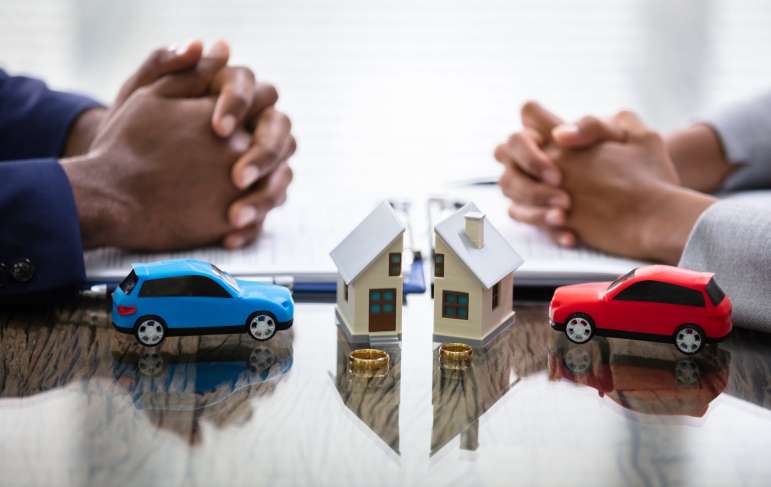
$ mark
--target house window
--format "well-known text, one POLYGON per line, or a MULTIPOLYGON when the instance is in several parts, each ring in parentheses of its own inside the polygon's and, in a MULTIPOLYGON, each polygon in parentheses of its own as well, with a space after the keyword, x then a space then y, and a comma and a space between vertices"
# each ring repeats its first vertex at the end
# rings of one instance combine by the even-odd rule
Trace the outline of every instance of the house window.
POLYGON ((349 299, 349 285, 345 283, 343 283, 344 291, 344 300, 347 302, 349 299))
POLYGON ((492 309, 496 309, 499 305, 499 301, 500 281, 493 286, 492 291, 492 309))
POLYGON ((468 320, 468 309, 469 297, 468 293, 462 293, 450 291, 443 291, 442 308, 442 316, 446 318, 459 319, 468 320))
POLYGON ((444 254, 434 254, 434 277, 444 277, 444 266, 445 262, 444 258, 444 254))
POLYGON ((401 275, 402 258, 401 253, 389 253, 389 276, 397 276, 401 275))

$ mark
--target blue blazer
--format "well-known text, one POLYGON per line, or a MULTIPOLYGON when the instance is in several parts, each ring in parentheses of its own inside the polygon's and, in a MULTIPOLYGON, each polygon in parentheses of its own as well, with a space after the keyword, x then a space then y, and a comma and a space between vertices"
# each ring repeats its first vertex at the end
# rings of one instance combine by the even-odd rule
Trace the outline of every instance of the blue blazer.
POLYGON ((99 105, 94 100, 78 95, 53 91, 39 80, 23 77, 13 77, 0 70, 0 297, 16 296, 79 288, 85 282, 85 275, 78 214, 69 181, 57 159, 63 152, 71 124, 84 111, 99 105))

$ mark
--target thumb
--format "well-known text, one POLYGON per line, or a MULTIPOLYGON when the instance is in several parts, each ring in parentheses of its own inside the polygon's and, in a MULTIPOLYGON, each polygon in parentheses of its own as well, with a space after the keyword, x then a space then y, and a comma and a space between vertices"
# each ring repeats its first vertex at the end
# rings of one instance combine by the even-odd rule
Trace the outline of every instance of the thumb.
POLYGON ((531 100, 522 105, 521 112, 521 117, 522 125, 538 133, 542 141, 546 142, 552 130, 557 126, 563 123, 562 119, 535 101, 531 100))
POLYGON ((648 134, 650 131, 637 114, 631 111, 625 110, 617 113, 613 118, 613 122, 627 132, 629 136, 637 138, 648 134))
POLYGON ((159 48, 152 52, 139 68, 122 86, 114 102, 115 109, 123 104, 128 97, 138 89, 142 87, 153 83, 163 76, 175 72, 193 68, 198 62, 202 56, 203 44, 199 41, 194 41, 181 48, 159 48))
POLYGON ((156 81, 153 85, 153 89, 158 95, 169 98, 200 97, 207 93, 210 85, 219 71, 227 65, 230 53, 228 44, 221 40, 215 43, 200 60, 194 69, 179 73, 167 75, 156 81))
POLYGON ((585 116, 574 124, 565 124, 555 127, 552 131, 552 138, 558 145, 564 148, 585 148, 601 142, 611 141, 618 142, 624 142, 627 138, 627 133, 625 127, 621 124, 602 119, 592 116, 585 116))

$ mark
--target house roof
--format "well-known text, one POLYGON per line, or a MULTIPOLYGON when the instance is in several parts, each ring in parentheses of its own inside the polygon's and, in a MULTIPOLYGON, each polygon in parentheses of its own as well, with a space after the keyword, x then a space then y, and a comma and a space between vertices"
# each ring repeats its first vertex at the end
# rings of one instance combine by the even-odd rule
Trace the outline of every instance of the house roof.
POLYGON ((131 266, 138 277, 147 277, 160 278, 189 275, 212 275, 214 272, 211 264, 205 261, 191 258, 175 259, 143 263, 135 263, 131 266))
POLYGON ((404 232, 405 228, 404 224, 398 217, 388 202, 384 201, 380 204, 339 244, 331 251, 330 255, 346 284, 350 284, 355 279, 398 237, 404 232))
POLYGON ((490 288, 508 274, 520 267, 523 262, 522 258, 490 222, 488 218, 484 218, 484 245, 480 248, 476 248, 465 232, 465 215, 469 213, 480 213, 479 209, 472 203, 468 203, 455 213, 436 225, 435 231, 486 288, 490 288))

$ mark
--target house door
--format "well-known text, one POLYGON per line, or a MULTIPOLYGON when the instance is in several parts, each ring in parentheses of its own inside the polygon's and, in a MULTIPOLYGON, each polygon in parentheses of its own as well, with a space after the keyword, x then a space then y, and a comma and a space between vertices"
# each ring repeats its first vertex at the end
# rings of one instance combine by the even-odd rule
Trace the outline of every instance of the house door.
POLYGON ((396 289, 371 289, 369 293, 369 332, 396 331, 396 289))

